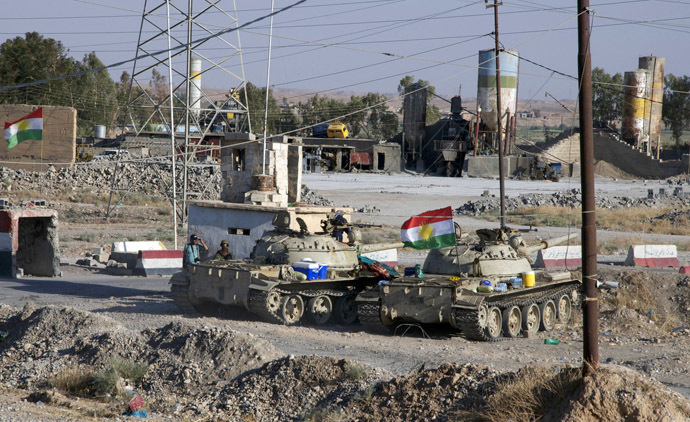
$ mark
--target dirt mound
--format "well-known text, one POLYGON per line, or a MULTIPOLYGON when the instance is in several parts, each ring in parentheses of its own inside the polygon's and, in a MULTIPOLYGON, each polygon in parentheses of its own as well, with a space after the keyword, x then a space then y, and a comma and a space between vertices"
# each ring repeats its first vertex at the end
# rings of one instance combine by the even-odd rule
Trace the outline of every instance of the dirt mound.
POLYGON ((685 421, 690 420, 690 401, 655 381, 647 378, 635 371, 621 366, 611 365, 601 366, 593 375, 584 378, 574 393, 566 397, 562 406, 551 409, 547 414, 543 421, 579 422, 592 420, 611 421, 685 421))
POLYGON ((619 168, 610 163, 603 160, 597 160, 594 165, 594 172, 596 175, 608 178, 621 179, 637 179, 636 177, 625 172, 619 168))
POLYGON ((366 388, 378 377, 374 369, 349 361, 325 357, 309 356, 295 357, 291 356, 268 363, 258 370, 244 374, 236 379, 218 394, 217 405, 231 420, 326 420, 321 418, 327 415, 337 415, 342 414, 338 404, 359 395, 365 395, 366 388), (337 407, 332 409, 331 404, 337 407))
POLYGON ((378 384, 370 397, 350 402, 348 412, 354 413, 359 420, 368 421, 391 420, 455 420, 457 412, 466 410, 484 403, 482 393, 490 381, 499 374, 495 371, 485 366, 468 364, 445 364, 436 369, 422 370, 378 384))
POLYGON ((600 290, 600 329, 603 339, 617 343, 625 341, 621 338, 633 336, 630 340, 658 341, 657 339, 683 334, 690 325, 690 315, 687 310, 690 305, 690 292, 687 286, 690 282, 690 278, 683 274, 635 269, 622 270, 602 267, 599 272, 602 280, 614 280, 620 282, 620 289, 600 290))

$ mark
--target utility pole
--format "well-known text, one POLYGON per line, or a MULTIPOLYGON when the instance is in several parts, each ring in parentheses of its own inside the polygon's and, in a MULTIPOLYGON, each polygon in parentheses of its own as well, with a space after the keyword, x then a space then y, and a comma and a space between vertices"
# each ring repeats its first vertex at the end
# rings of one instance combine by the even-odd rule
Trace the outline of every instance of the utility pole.
POLYGON ((582 202, 582 275, 585 295, 583 307, 583 375, 590 375, 599 366, 598 339, 598 309, 597 270, 595 210, 593 135, 592 100, 591 62, 590 47, 590 28, 589 23, 590 17, 589 0, 578 0, 577 8, 578 18, 578 59, 579 91, 579 110, 582 202))
MULTIPOLYGON (((495 57, 497 101, 497 137, 499 153, 500 206, 500 223, 502 229, 506 227, 505 185, 504 160, 504 151, 502 139, 502 116, 501 95, 500 72, 499 56, 500 52, 499 45, 498 7, 504 3, 494 0, 492 4, 487 4, 486 8, 494 7, 494 12, 495 28, 494 32, 495 38, 495 57)), ((485 0, 485 4, 489 1, 485 0)))

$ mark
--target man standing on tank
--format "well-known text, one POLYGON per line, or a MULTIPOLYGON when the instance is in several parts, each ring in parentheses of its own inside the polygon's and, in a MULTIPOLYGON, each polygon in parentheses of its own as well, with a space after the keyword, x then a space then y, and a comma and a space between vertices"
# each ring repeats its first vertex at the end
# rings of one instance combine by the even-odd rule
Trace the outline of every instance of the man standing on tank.
POLYGON ((183 251, 184 257, 183 266, 186 267, 193 264, 200 262, 200 248, 199 241, 204 251, 208 251, 208 248, 203 239, 195 234, 190 235, 190 242, 185 246, 183 251))

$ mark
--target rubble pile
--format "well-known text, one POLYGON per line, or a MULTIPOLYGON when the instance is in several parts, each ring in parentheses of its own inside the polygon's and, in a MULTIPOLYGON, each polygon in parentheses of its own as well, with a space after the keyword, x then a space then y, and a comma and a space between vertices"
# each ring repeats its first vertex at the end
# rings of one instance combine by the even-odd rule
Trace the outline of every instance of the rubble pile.
MULTIPOLYGON (((171 165, 169 161, 159 160, 150 160, 146 162, 122 162, 105 160, 101 162, 77 163, 70 168, 57 169, 51 165, 45 172, 35 172, 24 170, 16 170, 0 167, 0 190, 12 192, 42 190, 44 196, 57 198, 62 194, 69 196, 73 192, 89 192, 99 194, 109 194, 112 188, 119 190, 130 190, 134 193, 160 197, 167 197, 171 191, 171 165)), ((200 192, 198 199, 214 200, 220 197, 221 174, 220 167, 214 164, 207 165, 195 165, 188 168, 187 190, 191 192, 200 192)), ((181 165, 177 165, 177 189, 181 192, 184 184, 181 165)), ((77 200, 76 195, 69 200, 77 200)))
MULTIPOLYGON (((114 358, 148 365, 148 370, 139 384, 130 385, 136 396, 143 397, 152 420, 167 418, 171 420, 350 420, 365 421, 425 419, 442 421, 459 420, 465 416, 482 417, 494 395, 501 392, 501 382, 514 377, 513 373, 501 374, 483 365, 450 363, 396 377, 385 371, 344 359, 316 356, 285 356, 272 345, 249 334, 240 334, 230 329, 205 325, 203 321, 173 322, 162 327, 136 331, 106 317, 65 307, 50 306, 37 308, 29 304, 20 310, 0 305, 0 379, 5 387, 24 390, 27 396, 43 399, 59 395, 50 384, 51 378, 67 369, 79 367, 103 371, 114 358)), ((690 401, 632 370, 606 365, 594 377, 579 383, 571 395, 546 407, 547 420, 591 420, 602 414, 608 420, 623 420, 632 415, 640 415, 640 420, 650 420, 662 410, 665 420, 686 420, 690 415, 690 401)), ((122 401, 103 397, 96 402, 83 397, 77 401, 86 416, 95 407, 111 406, 110 414, 120 414, 122 401)), ((60 401, 54 400, 52 405, 59 406, 60 401)))
MULTIPOLYGON (((549 206, 575 208, 581 207, 582 195, 580 189, 573 189, 550 194, 540 194, 532 193, 506 199, 506 211, 513 211, 519 208, 549 206)), ((685 207, 690 206, 690 198, 684 198, 679 196, 646 198, 616 197, 604 197, 596 196, 596 205, 597 209, 620 209, 640 207, 658 208, 674 206, 679 207, 685 207)), ((497 196, 473 201, 469 201, 454 210, 456 215, 478 216, 496 210, 500 209, 500 200, 497 196)))
POLYGON ((301 201, 315 206, 325 206, 330 207, 334 206, 333 202, 328 200, 314 191, 309 189, 304 183, 301 187, 301 201))

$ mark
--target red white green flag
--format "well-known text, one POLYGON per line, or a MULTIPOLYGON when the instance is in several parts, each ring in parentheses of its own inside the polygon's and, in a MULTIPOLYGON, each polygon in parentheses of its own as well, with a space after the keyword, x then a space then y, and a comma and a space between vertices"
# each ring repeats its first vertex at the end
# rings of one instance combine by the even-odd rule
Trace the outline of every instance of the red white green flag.
POLYGON ((8 143, 8 148, 12 148, 22 141, 29 140, 42 140, 43 126, 42 107, 16 121, 11 123, 5 122, 5 128, 4 135, 5 139, 8 143))
POLYGON ((401 228, 401 238, 406 247, 417 249, 436 249, 455 245, 456 239, 453 221, 452 209, 450 206, 445 208, 429 211, 423 213, 412 217, 404 223, 401 228))

